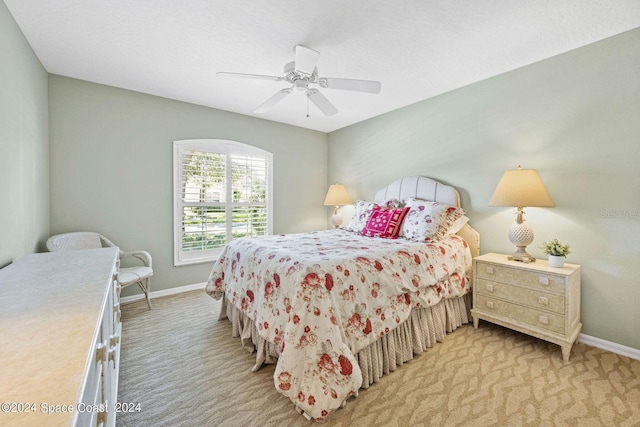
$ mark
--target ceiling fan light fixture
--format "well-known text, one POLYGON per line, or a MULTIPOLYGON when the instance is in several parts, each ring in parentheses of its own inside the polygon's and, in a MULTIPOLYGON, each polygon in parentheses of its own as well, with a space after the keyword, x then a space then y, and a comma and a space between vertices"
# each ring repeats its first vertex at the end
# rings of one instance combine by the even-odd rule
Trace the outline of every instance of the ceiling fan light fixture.
POLYGON ((337 109, 324 95, 314 88, 310 88, 310 85, 317 85, 322 88, 343 90, 376 94, 380 92, 381 83, 377 81, 324 77, 320 77, 316 65, 320 54, 316 51, 303 46, 299 45, 294 47, 295 60, 284 65, 283 76, 270 76, 251 74, 223 72, 216 73, 225 76, 233 76, 243 78, 281 81, 285 81, 291 84, 290 88, 282 89, 275 94, 256 109, 254 113, 266 113, 275 105, 288 95, 295 89, 299 91, 305 91, 308 100, 327 116, 331 116, 338 113, 337 109))
POLYGON ((308 83, 306 80, 302 79, 298 79, 293 82, 294 88, 300 91, 303 91, 308 89, 308 83))

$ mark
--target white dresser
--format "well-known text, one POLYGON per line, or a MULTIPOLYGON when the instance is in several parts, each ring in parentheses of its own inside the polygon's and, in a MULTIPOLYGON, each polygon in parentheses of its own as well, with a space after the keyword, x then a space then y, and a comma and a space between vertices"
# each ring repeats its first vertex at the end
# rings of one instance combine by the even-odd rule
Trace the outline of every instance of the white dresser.
POLYGON ((490 253, 474 258, 473 266, 474 275, 472 316, 476 329, 481 318, 483 319, 562 346, 562 360, 569 361, 571 349, 581 330, 580 315, 580 265, 567 264, 562 268, 549 267, 547 260, 537 260, 529 264, 507 260, 507 255, 490 253))
POLYGON ((29 255, 0 271, 0 398, 2 406, 0 426, 114 426, 117 393, 121 327, 117 278, 118 248, 106 248, 46 253, 29 255))

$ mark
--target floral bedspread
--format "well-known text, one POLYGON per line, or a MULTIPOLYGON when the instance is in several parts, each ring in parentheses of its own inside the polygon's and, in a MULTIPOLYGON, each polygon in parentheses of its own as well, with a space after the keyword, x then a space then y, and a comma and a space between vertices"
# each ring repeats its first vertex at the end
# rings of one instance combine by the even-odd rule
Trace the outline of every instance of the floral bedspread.
POLYGON ((470 251, 462 238, 454 235, 433 243, 419 243, 401 239, 396 240, 366 237, 343 230, 328 230, 319 232, 237 239, 228 244, 213 267, 205 291, 217 300, 227 294, 227 299, 253 320, 261 337, 279 346, 280 352, 274 376, 275 387, 309 416, 321 421, 361 387, 362 378, 355 354, 393 329, 408 318, 412 309, 419 306, 433 306, 444 298, 461 296, 471 291, 471 284, 466 274, 471 263, 470 251))

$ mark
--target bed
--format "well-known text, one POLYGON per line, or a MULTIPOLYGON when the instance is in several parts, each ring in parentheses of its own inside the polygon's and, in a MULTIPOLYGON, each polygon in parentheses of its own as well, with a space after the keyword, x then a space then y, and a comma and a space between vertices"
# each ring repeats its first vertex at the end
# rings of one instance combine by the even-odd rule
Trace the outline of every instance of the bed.
MULTIPOLYGON (((426 242, 411 240, 411 228, 395 227, 407 234, 397 238, 370 237, 349 228, 360 229, 355 217, 347 228, 306 233, 238 239, 228 244, 213 267, 205 291, 214 298, 223 300, 220 318, 228 318, 232 324, 232 332, 250 352, 256 351, 255 371, 265 363, 275 363, 274 383, 277 390, 288 397, 305 417, 322 421, 362 388, 366 388, 431 346, 461 325, 470 321, 471 259, 479 253, 479 235, 466 223, 456 228, 455 234, 446 233, 426 242)), ((407 177, 394 182, 376 193, 373 206, 374 211, 402 212, 408 225, 414 212, 428 201, 438 208, 448 205, 450 211, 460 211, 460 196, 456 189, 425 177, 407 177)), ((356 217, 364 211, 359 201, 356 217)), ((367 211, 367 219, 374 215, 367 211)))

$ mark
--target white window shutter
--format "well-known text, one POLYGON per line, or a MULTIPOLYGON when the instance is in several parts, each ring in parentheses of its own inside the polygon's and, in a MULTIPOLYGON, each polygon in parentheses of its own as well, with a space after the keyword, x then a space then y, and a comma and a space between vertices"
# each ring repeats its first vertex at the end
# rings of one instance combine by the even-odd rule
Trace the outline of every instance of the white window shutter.
POLYGON ((272 154, 263 150, 233 141, 213 140, 174 141, 174 236, 175 246, 174 251, 175 265, 182 265, 213 260, 225 245, 234 238, 271 234, 271 192, 272 154))

